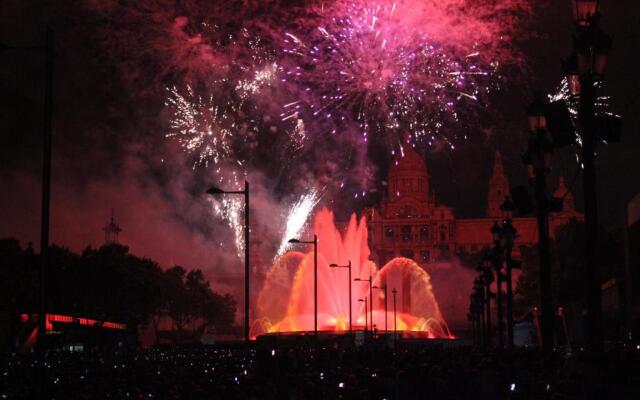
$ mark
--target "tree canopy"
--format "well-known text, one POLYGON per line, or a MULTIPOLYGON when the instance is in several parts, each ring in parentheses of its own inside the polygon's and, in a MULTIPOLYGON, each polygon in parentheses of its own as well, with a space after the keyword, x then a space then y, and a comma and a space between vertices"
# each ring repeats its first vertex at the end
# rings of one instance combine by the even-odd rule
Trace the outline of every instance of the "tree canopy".
MULTIPOLYGON (((153 318, 166 316, 170 317, 178 330, 184 329, 186 325, 198 321, 199 327, 227 328, 233 324, 237 304, 229 294, 224 295, 214 292, 200 269, 187 270, 179 265, 163 271, 155 261, 133 255, 125 245, 109 244, 96 249, 88 247, 79 255, 63 247, 51 246, 49 265, 46 275, 47 311, 51 313, 85 317, 126 323, 131 331, 136 332, 138 327, 149 324, 153 318)), ((39 273, 40 256, 29 246, 24 250, 16 239, 0 239, 0 279, 4 286, 0 292, 0 322, 3 342, 9 339, 17 326, 18 316, 23 313, 36 313, 38 309, 39 273)))

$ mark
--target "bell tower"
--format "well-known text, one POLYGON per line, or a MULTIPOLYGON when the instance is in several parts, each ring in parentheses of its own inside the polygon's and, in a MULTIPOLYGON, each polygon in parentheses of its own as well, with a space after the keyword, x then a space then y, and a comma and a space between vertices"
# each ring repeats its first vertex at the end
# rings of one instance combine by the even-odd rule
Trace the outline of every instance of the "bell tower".
POLYGON ((103 228, 105 235, 105 244, 118 244, 118 235, 122 230, 118 224, 116 223, 113 209, 112 209, 109 223, 103 228))
POLYGON ((496 150, 493 171, 489 183, 487 207, 486 216, 489 218, 501 218, 502 214, 500 208, 506 197, 510 192, 509 183, 504 171, 501 154, 496 150))

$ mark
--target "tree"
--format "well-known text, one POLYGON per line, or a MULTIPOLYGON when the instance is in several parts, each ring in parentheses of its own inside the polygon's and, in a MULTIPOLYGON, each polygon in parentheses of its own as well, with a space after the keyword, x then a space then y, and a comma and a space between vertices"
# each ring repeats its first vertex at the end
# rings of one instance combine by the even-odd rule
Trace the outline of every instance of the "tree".
MULTIPOLYGON (((557 229, 554 240, 550 243, 551 261, 553 308, 562 307, 569 312, 569 318, 579 319, 586 304, 585 260, 584 256, 585 230, 584 223, 574 219, 557 229)), ((515 300, 516 315, 525 315, 531 308, 540 304, 539 299, 540 292, 539 283, 539 266, 537 246, 522 246, 520 250, 522 261, 522 273, 517 284, 515 300)), ((620 256, 614 237, 601 227, 599 235, 599 263, 602 267, 619 261, 620 256)))
MULTIPOLYGON (((47 312, 125 323, 132 334, 137 334, 138 327, 145 325, 159 316, 170 316, 181 335, 185 328, 196 321, 200 321, 200 330, 211 324, 217 328, 233 324, 236 304, 231 296, 218 294, 213 291, 201 270, 196 269, 191 271, 179 266, 163 271, 155 261, 130 254, 127 246, 108 244, 97 249, 87 248, 79 255, 55 245, 50 248, 50 260, 47 275, 47 312)), ((0 343, 8 343, 20 328, 18 319, 19 313, 35 313, 38 309, 39 284, 38 279, 39 256, 34 253, 31 247, 23 250, 16 239, 1 239, 0 244, 0 278, 2 282, 0 293, 0 343)))

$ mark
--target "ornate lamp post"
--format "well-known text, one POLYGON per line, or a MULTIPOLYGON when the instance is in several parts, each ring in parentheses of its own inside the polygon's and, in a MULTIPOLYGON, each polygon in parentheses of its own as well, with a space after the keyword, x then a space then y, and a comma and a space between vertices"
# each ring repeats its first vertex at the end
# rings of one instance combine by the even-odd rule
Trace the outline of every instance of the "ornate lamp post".
POLYGON ((335 268, 348 268, 348 288, 349 308, 349 332, 352 333, 352 284, 351 269, 352 263, 351 265, 351 260, 349 260, 348 265, 344 266, 345 265, 330 264, 330 267, 335 268))
POLYGON ((514 343, 513 328, 513 299, 512 276, 513 267, 517 267, 516 262, 512 258, 512 252, 517 231, 512 223, 512 218, 515 205, 508 195, 501 207, 503 213, 502 236, 502 243, 505 250, 506 277, 507 295, 506 307, 507 319, 507 344, 508 348, 513 348, 514 343))
POLYGON ((486 252, 477 270, 481 272, 482 282, 485 288, 484 303, 487 310, 483 313, 485 317, 485 322, 484 324, 486 333, 485 335, 487 348, 492 346, 492 331, 491 308, 491 299, 496 298, 496 294, 492 292, 490 288, 495 279, 494 278, 491 256, 486 252))
POLYGON ((470 312, 470 316, 472 320, 474 335, 474 340, 477 345, 481 345, 485 342, 484 319, 485 289, 485 285, 481 276, 477 276, 474 281, 473 291, 471 297, 470 312))
POLYGON ((574 3, 575 8, 574 13, 575 13, 576 23, 580 26, 587 26, 590 24, 590 20, 595 17, 598 12, 599 6, 599 0, 575 0, 574 3))
POLYGON ((318 254, 317 250, 318 240, 317 235, 314 234, 313 240, 309 241, 304 241, 294 238, 287 241, 292 244, 312 244, 314 251, 314 333, 316 340, 318 336, 318 323, 317 319, 318 315, 318 302, 317 279, 317 254, 318 254))
POLYGON ((244 223, 245 243, 244 247, 245 257, 245 316, 244 337, 245 343, 249 343, 250 318, 249 314, 250 304, 250 229, 249 221, 250 203, 250 197, 249 183, 245 180, 245 188, 241 191, 225 191, 216 187, 212 187, 205 192, 210 195, 240 194, 244 195, 244 203, 245 207, 244 212, 244 223))
POLYGON ((577 33, 574 37, 574 51, 564 65, 565 72, 573 98, 578 101, 578 122, 582 145, 583 182, 584 190, 586 239, 585 252, 587 283, 587 327, 589 347, 595 351, 603 351, 600 271, 597 262, 597 226, 598 222, 597 207, 597 193, 595 163, 595 150, 597 138, 604 132, 598 132, 598 123, 595 111, 597 83, 604 81, 604 76, 612 43, 612 39, 599 27, 599 0, 575 0, 575 13, 577 33))
POLYGON ((494 241, 494 246, 491 250, 491 262, 496 274, 496 286, 497 322, 498 346, 503 349, 504 345, 504 320, 502 286, 502 282, 505 281, 505 277, 502 272, 503 258, 503 253, 504 251, 501 245, 502 237, 502 229, 496 220, 490 230, 494 241))
POLYGON ((475 298, 475 294, 473 291, 470 296, 470 300, 469 309, 467 316, 468 320, 471 322, 472 336, 472 344, 475 346, 480 346, 481 344, 480 334, 478 326, 478 316, 476 310, 475 298))
POLYGON ((553 147, 553 142, 550 134, 547 129, 546 110, 547 105, 537 96, 527 109, 530 133, 527 151, 523 157, 523 161, 527 167, 529 177, 534 183, 535 196, 537 209, 538 245, 540 270, 541 328, 541 340, 545 359, 549 359, 553 348, 553 316, 551 282, 551 272, 549 248, 549 235, 548 218, 550 202, 546 193, 546 177, 550 170, 551 158, 553 147))

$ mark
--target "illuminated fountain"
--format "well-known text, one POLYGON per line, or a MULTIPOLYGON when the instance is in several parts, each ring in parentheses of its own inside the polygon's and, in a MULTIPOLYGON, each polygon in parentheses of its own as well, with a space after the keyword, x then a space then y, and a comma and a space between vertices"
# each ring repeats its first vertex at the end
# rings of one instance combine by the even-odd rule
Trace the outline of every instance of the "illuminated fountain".
MULTIPOLYGON (((333 213, 324 209, 315 216, 314 233, 318 235, 318 330, 323 331, 347 331, 349 326, 349 304, 348 275, 346 269, 329 267, 333 263, 344 265, 351 261, 353 278, 368 279, 371 273, 374 285, 387 288, 388 300, 387 326, 389 330, 394 329, 392 289, 396 289, 397 318, 395 324, 398 330, 418 336, 433 338, 452 338, 433 293, 429 275, 412 260, 404 258, 395 258, 379 270, 369 258, 370 252, 367 241, 367 226, 364 217, 357 221, 355 214, 351 216, 346 232, 342 236, 335 226, 333 213)), ((256 317, 251 328, 251 337, 267 333, 313 331, 314 324, 313 275, 313 249, 307 253, 289 252, 278 258, 269 271, 256 302, 255 313, 256 317)), ((365 304, 357 300, 369 295, 368 282, 352 282, 353 329, 363 329, 365 324, 365 304)), ((373 290, 373 322, 380 331, 385 327, 384 292, 380 290, 373 290)))

